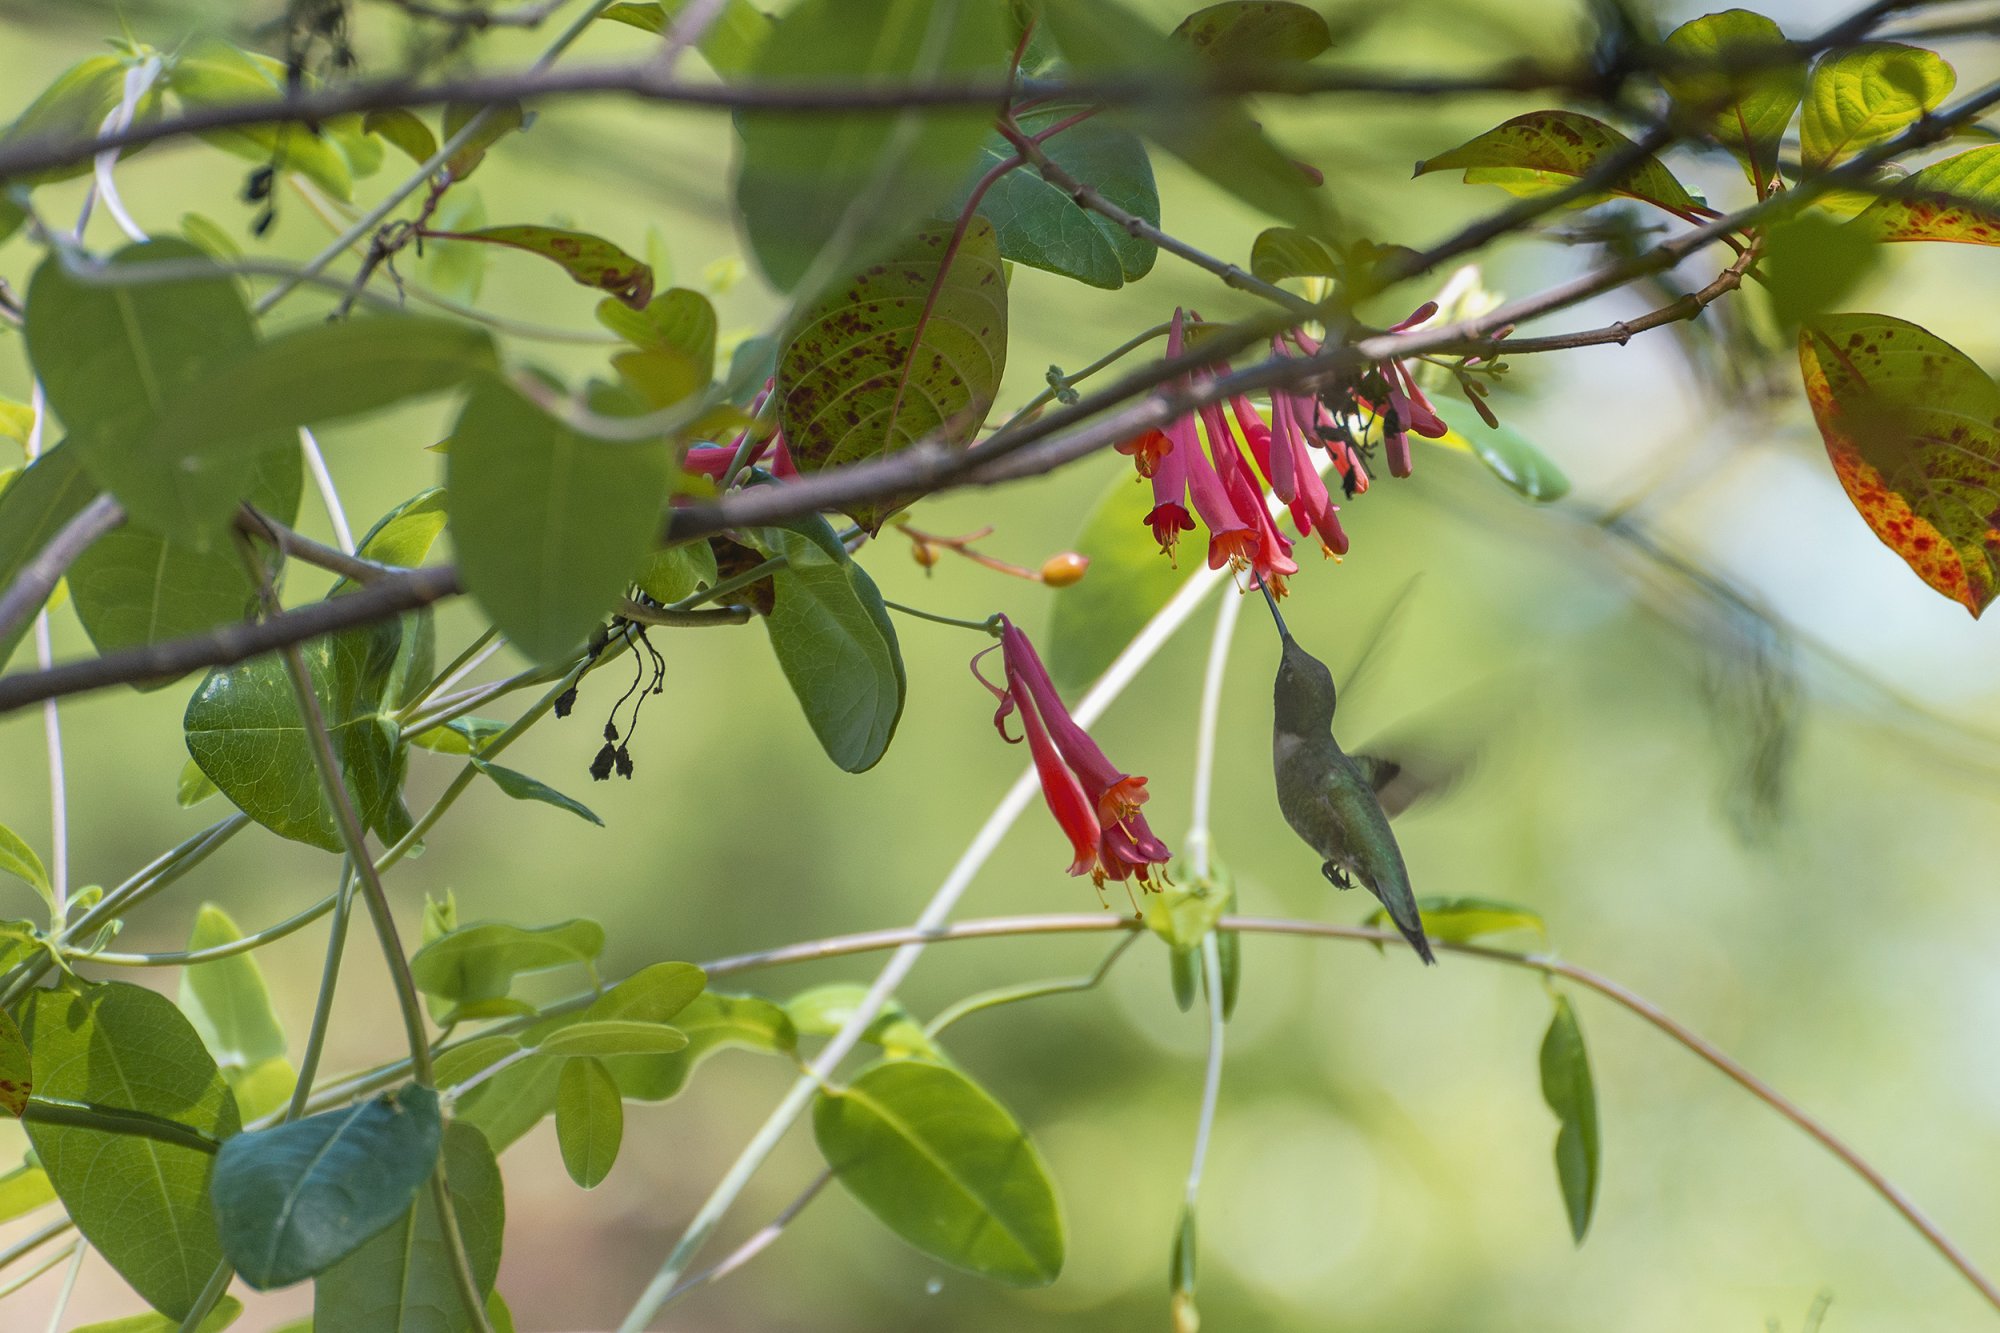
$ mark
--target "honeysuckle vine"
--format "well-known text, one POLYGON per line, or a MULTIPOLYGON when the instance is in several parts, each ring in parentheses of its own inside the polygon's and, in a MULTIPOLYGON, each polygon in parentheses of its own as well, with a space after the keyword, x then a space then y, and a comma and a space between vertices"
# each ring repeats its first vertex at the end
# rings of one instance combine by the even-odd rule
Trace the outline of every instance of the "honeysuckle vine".
MULTIPOLYGON (((1867 1159, 1683 1023, 1595 971, 1481 940, 1549 927, 1528 907, 1426 893, 1393 930, 1244 914, 1210 807, 1224 670, 1245 595, 1339 575, 1337 560, 1395 560, 1393 536, 1352 543, 1340 517, 1394 483, 1429 487, 1433 447, 1468 448, 1529 500, 1555 501, 1568 483, 1525 441, 1503 444, 1512 359, 1626 342, 1767 286, 1776 322, 1798 336, 1804 396, 1859 516, 1933 589, 1979 615, 2000 583, 1972 498, 2000 489, 2000 389, 1966 355, 1898 316, 1839 313, 1824 255, 1917 240, 2000 245, 2000 147, 1892 169, 1983 125, 2000 82, 1951 99, 1957 76, 1937 52, 1882 41, 1985 31, 1977 23, 1888 28, 1915 0, 1877 0, 1802 38, 1738 9, 1652 35, 1608 6, 1589 52, 1443 75, 1351 61, 1321 14, 1285 1, 1208 5, 1164 35, 1107 0, 799 0, 775 20, 744 0, 527 0, 504 6, 390 0, 367 13, 407 23, 406 70, 385 76, 347 3, 290 6, 261 49, 205 40, 157 51, 130 37, 63 75, 0 136, 0 241, 20 230, 36 269, 0 293, 27 357, 26 467, 0 494, 0 648, 36 634, 37 664, 0 676, 0 713, 42 703, 52 781, 51 875, 27 840, 0 826, 0 866, 37 890, 48 918, 0 923, 0 1105, 24 1120, 37 1154, 21 1171, 65 1212, 0 1254, 0 1289, 66 1263, 58 1323, 89 1248, 184 1330, 236 1313, 232 1292, 314 1280, 328 1327, 425 1306, 454 1330, 509 1326, 498 1272, 504 1149, 547 1116, 574 1182, 598 1186, 620 1156, 626 1103, 675 1097, 720 1043, 785 1057, 800 1071, 632 1295, 623 1333, 763 1254, 832 1181, 925 1255, 1016 1286, 1056 1281, 1065 1251, 1054 1180, 1010 1110, 946 1054, 942 1038, 967 1016, 1094 988, 1150 934, 1163 942, 1181 1007, 1203 998, 1208 1053, 1167 1285, 1176 1327, 1199 1320, 1197 1219, 1246 933, 1417 945, 1541 974, 1553 1006, 1539 1065, 1564 1213, 1582 1242, 1601 1174, 1594 1078, 1567 985, 1609 998, 1710 1063, 1852 1169, 1998 1311, 2000 1288, 1867 1159), (496 762, 547 718, 603 746, 570 776, 652 778, 640 714, 707 630, 759 624, 819 746, 840 770, 865 772, 892 746, 909 688, 897 625, 984 639, 997 730, 1030 760, 909 925, 601 978, 599 924, 480 922, 448 895, 400 923, 388 880, 474 785, 597 822, 561 788, 496 762), (765 329, 726 329, 715 301, 571 220, 473 219, 470 177, 559 101, 592 95, 735 113, 745 249, 784 307, 765 329), (1362 235, 1332 211, 1326 179, 1243 111, 1247 96, 1381 98, 1394 108, 1493 92, 1558 98, 1417 163, 1522 194, 1421 248, 1362 235), (239 807, 109 889, 71 887, 57 702, 117 684, 164 685, 195 669, 179 798, 239 807), (1005 404, 1012 263, 1106 289, 1144 280, 1161 255, 1244 316, 1206 322, 1183 294, 1102 335, 1109 351, 1005 404), (1126 456, 1151 502, 1069 550, 1022 552, 1005 529, 942 532, 910 509, 928 497, 1049 475, 1110 451, 1126 456), (327 896, 249 931, 205 908, 185 948, 134 951, 117 936, 254 825, 331 857, 327 896), (1090 730, 1213 594, 1222 593, 1195 725, 1191 826, 1155 832, 1142 808, 1167 769, 1155 728, 1115 765, 1090 730), (440 477, 357 538, 317 429, 440 395, 458 401, 440 477), (920 1023, 900 999, 926 951, 946 941, 1110 933, 1116 944, 1091 972, 960 995, 920 1023), (1486 297, 1469 259, 1617 198, 1672 222, 1539 291, 1486 297), (174 227, 118 173, 128 154, 198 137, 244 157, 247 244, 195 219, 174 227), (953 921, 965 892, 1039 796, 1042 873, 1124 885, 1106 913, 953 921), (386 961, 405 1053, 340 1077, 320 1073, 357 896, 386 961), (603 331, 521 320, 415 272, 436 244, 556 266, 603 331), (1150 162, 1161 151, 1283 226, 1204 249, 1168 226, 1150 162), (773 1149, 809 1111, 826 1165, 768 1225, 698 1268, 773 1149), (257 950, 327 921, 325 957, 298 1063, 270 1011, 257 950), (125 631, 106 560, 135 548, 218 606, 125 631), (949 608, 883 598, 865 563, 906 551, 928 571, 950 556, 991 601, 949 608), (871 981, 779 998, 713 989, 724 977, 890 950, 871 981), (1027 581, 1074 600, 1121 581, 1091 614, 1136 632, 1030 631, 1013 600, 1027 581), (1545 331, 1547 319, 1690 265, 1717 265, 1612 324, 1545 331), (1734 155, 1749 184, 1711 204, 1675 179, 1668 149, 1734 155), (561 23, 526 69, 474 73, 485 34, 561 23), (332 235, 302 263, 266 253, 276 211, 301 202, 332 235), (512 340, 562 342, 606 364, 585 386, 519 361, 512 340), (66 585, 94 653, 53 662, 49 603, 66 585), (587 67, 565 62, 586 32, 656 42, 645 58, 587 67), (433 753, 458 768, 421 815, 403 803, 409 767, 433 753), (575 969, 590 989, 539 1003, 514 992, 518 974, 575 969), (464 595, 481 618, 466 643, 439 644, 431 607, 464 595), (99 975, 181 968, 183 1001, 99 975), (49 186, 83 180, 82 220, 51 222, 49 186), (1144 592, 1125 571, 1179 560, 1177 592, 1144 592), (330 546, 299 531, 308 477, 335 535, 330 546), (1890 111, 1849 123, 1843 79, 1882 95, 1890 111), (924 1172, 940 1161, 978 1186, 939 1195, 924 1172), (278 326, 311 292, 333 319, 278 326), (131 244, 96 254, 95 209, 131 244), (714 80, 678 72, 699 51, 714 80)), ((1577 504, 1565 514, 1743 617, 1767 614, 1627 521, 1577 504)), ((1359 755, 1371 805, 1389 813, 1395 766, 1359 755)))

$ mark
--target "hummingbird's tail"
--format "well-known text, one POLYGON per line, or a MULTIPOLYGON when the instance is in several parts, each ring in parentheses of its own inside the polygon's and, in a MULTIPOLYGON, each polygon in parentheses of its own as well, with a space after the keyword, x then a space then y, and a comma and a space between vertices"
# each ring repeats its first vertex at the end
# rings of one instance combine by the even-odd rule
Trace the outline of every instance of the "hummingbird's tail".
POLYGON ((1413 898, 1407 890, 1385 892, 1373 882, 1368 882, 1368 887, 1382 903, 1387 916, 1426 965, 1435 964, 1435 956, 1423 930, 1420 914, 1413 898))
POLYGON ((1391 919, 1401 933, 1426 965, 1434 965, 1436 961, 1434 954, 1422 929, 1420 920, 1417 924, 1407 924, 1391 912, 1391 919))

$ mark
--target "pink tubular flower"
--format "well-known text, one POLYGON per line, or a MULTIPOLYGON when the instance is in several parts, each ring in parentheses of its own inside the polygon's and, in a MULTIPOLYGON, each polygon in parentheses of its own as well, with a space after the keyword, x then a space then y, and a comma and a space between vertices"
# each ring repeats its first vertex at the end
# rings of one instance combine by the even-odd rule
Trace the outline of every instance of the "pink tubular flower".
POLYGON ((1125 880, 1135 877, 1148 889, 1171 854, 1138 813, 1147 798, 1146 779, 1119 771, 1066 709, 1035 650, 1023 632, 1003 617, 1000 622, 1006 688, 997 688, 983 680, 1001 702, 993 720, 1002 737, 1012 742, 1003 725, 1008 714, 1018 709, 1047 805, 1071 843, 1075 856, 1069 872, 1074 875, 1089 873, 1100 887, 1106 879, 1125 880))
MULTIPOLYGON (((1391 474, 1400 478, 1411 476, 1412 462, 1407 435, 1412 432, 1426 438, 1440 438, 1450 429, 1437 414, 1400 360, 1390 359, 1371 369, 1363 384, 1359 399, 1380 416, 1383 424, 1384 444, 1391 474)), ((1403 321, 1391 326, 1389 332, 1401 332, 1428 321, 1438 310, 1436 302, 1426 302, 1403 321)))

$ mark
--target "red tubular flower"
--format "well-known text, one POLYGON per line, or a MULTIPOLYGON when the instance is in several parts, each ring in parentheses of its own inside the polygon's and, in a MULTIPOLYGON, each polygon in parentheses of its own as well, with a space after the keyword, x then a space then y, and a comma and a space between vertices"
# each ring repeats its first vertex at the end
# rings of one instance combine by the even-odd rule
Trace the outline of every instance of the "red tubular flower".
POLYGON ((1002 617, 1001 645, 1006 679, 1004 691, 987 684, 1001 700, 994 722, 1005 739, 1004 718, 1018 707, 1046 802, 1076 851, 1071 874, 1090 873, 1100 886, 1107 879, 1123 880, 1136 876, 1145 887, 1153 887, 1154 868, 1170 861, 1171 853, 1152 833, 1138 811, 1147 798, 1146 779, 1119 771, 1067 710, 1026 634, 1002 617))
POLYGON ((1150 479, 1155 477, 1161 462, 1171 452, 1172 444, 1166 435, 1158 430, 1147 430, 1135 438, 1115 445, 1116 452, 1133 457, 1136 471, 1141 478, 1150 479))

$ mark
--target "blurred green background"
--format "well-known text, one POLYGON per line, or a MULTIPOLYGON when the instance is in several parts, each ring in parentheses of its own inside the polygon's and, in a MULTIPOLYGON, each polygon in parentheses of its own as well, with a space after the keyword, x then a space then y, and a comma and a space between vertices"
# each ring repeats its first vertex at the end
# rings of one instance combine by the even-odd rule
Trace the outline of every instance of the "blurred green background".
MULTIPOLYGON (((1341 711, 1343 740, 1426 715, 1478 730, 1483 762, 1459 794, 1400 829, 1419 893, 1509 898, 1542 912, 1559 953, 1647 994, 1827 1122, 1915 1197, 1975 1257, 2000 1267, 2000 1090, 1992 842, 2000 753, 1992 637, 1874 540, 1836 486, 1782 348, 1765 374, 1736 344, 1684 346, 1666 331, 1617 347, 1518 361, 1498 407, 1576 481, 1568 501, 1534 510, 1464 456, 1422 449, 1413 481, 1384 481, 1345 511, 1354 551, 1342 564, 1306 559, 1287 610, 1296 633, 1340 671, 1385 606, 1421 571, 1399 635, 1341 711), (1624 504, 1660 548, 1731 580, 1795 632, 1774 641, 1592 518, 1624 504), (1750 765, 1778 759, 1758 805, 1750 765)), ((1604 1183, 1588 1243, 1570 1244, 1534 1062, 1550 1004, 1533 974, 1450 956, 1434 971, 1349 943, 1250 937, 1201 1218, 1201 1315, 1210 1330, 1799 1330, 1817 1293, 1832 1294, 1827 1330, 1957 1330, 1992 1312, 1884 1203, 1794 1128, 1625 1012, 1579 997, 1602 1104, 1604 1183)), ((606 830, 477 787, 389 884, 412 934, 424 895, 455 891, 463 917, 538 923, 587 912, 609 926, 613 974, 662 958, 699 959, 913 919, 1025 758, 994 738, 964 632, 902 620, 911 692, 898 740, 877 770, 849 778, 824 761, 758 630, 656 632, 669 675, 638 736, 635 780, 592 784, 585 773, 623 669, 592 678, 572 719, 538 726, 508 761, 592 805, 606 830)), ((1051 1289, 1017 1294, 938 1267, 832 1191, 749 1269, 676 1307, 661 1326, 691 1330, 1164 1329, 1167 1262, 1199 1097, 1204 1024, 1174 1007, 1163 948, 1141 940, 1099 990, 981 1014, 954 1031, 952 1053, 1028 1124, 1058 1177, 1072 1236, 1068 1269, 1051 1289)), ((723 1054, 673 1103, 628 1108, 627 1149, 609 1183, 586 1195, 567 1180, 547 1124, 509 1151, 505 1292, 523 1331, 611 1326, 792 1075, 781 1061, 723 1054)), ((779 304, 741 265, 730 213, 728 119, 604 100, 551 106, 476 179, 491 222, 571 223, 668 257, 672 281, 710 290, 730 331, 763 329, 779 304)), ((1259 114, 1378 238, 1421 245, 1503 198, 1408 166, 1538 102, 1486 97, 1458 103, 1272 105, 1259 114)), ((174 806, 187 682, 153 694, 110 692, 65 705, 74 884, 113 883, 220 812, 174 806)), ((1221 729, 1215 837, 1248 912, 1354 922, 1373 903, 1332 893, 1276 812, 1267 762, 1273 637, 1253 606, 1239 631, 1221 729)), ((1112 294, 1017 270, 1005 408, 1186 302, 1220 318, 1244 307, 1164 255, 1151 278, 1112 294)), ((1344 9, 1347 60, 1389 69, 1480 68, 1500 53, 1572 50, 1584 13, 1542 1, 1407 2, 1344 9)), ((243 34, 279 6, 60 3, 0 2, 0 118, 119 28, 166 48, 203 29, 243 34)), ((128 923, 121 948, 177 948, 203 899, 221 903, 248 929, 282 918, 333 887, 332 859, 254 830, 128 923)), ((1185 831, 1205 610, 1097 728, 1110 755, 1151 779, 1150 821, 1174 845, 1185 831)), ((250 240, 242 161, 193 143, 147 152, 119 169, 126 203, 155 232, 199 211, 251 248, 302 258, 327 229, 290 193, 266 242, 250 240)), ((1845 305, 1913 318, 1990 366, 2000 360, 2000 256, 1971 247, 1905 247, 1845 305)), ((935 533, 997 526, 984 550, 1031 565, 1065 546, 1125 461, 1108 457, 1022 487, 922 503, 912 518, 935 533)), ((356 528, 438 478, 445 404, 327 432, 323 441, 356 528)), ((1052 593, 949 559, 928 575, 889 537, 860 556, 890 597, 948 614, 1045 624, 1052 593)), ((1089 910, 1096 903, 1038 805, 977 880, 960 915, 1089 910)), ((902 997, 924 1016, 978 987, 1089 970, 1103 939, 938 945, 902 997)), ((398 1038, 377 955, 359 936, 349 954, 325 1068, 339 1072, 394 1056, 398 1038)), ((588 332, 593 296, 525 256, 498 255, 479 301, 489 309, 588 332)), ((49 809, 39 715, 0 718, 0 818, 46 852, 49 809)), ((1262 220, 1177 168, 1158 162, 1167 229, 1240 261, 1262 220)), ((712 1256, 769 1219, 818 1168, 801 1130, 747 1190, 712 1256)), ((324 937, 310 929, 259 954, 295 1042, 306 1028, 324 937)), ((1490 257, 1487 286, 1520 295, 1585 265, 1589 249, 1524 239, 1490 257)), ((92 1258, 68 1322, 134 1312, 138 1300, 92 1258)), ((860 958, 748 977, 770 995, 874 973, 860 958)), ((1743 200, 1733 163, 1680 156, 1673 165, 1720 207, 1743 200)), ((372 69, 394 68, 404 48, 385 6, 365 6, 360 48, 372 69)), ((0 1302, 0 1328, 42 1327, 59 1272, 0 1302)), ((510 342, 509 353, 581 377, 604 349, 510 342)), ((310 1308, 304 1288, 255 1298, 241 1328, 264 1329, 310 1308)), ((601 24, 569 59, 632 57, 649 39, 601 24)), ((1797 36, 1846 11, 1807 0, 1768 9, 1797 36)), ((495 67, 527 60, 546 37, 500 33, 479 51, 495 67)), ((19 338, 0 333, 0 395, 28 396, 19 338)), ((1571 312, 1550 328, 1598 324, 1645 308, 1626 294, 1571 312)), ((410 793, 420 809, 456 763, 417 752, 410 793)), ((19 291, 38 254, 21 237, 0 248, 0 271, 19 291)), ((1962 89, 1995 75, 1992 52, 1955 44, 1962 89)), ((479 628, 462 603, 438 617, 447 653, 479 628)), ((68 613, 54 617, 58 656, 89 651, 68 613)), ((74 217, 75 185, 38 194, 50 217, 74 217)), ((1432 290, 1412 287, 1374 313, 1398 318, 1432 290)), ((288 322, 324 309, 312 295, 288 303, 288 322)), ((117 244, 101 209, 89 243, 117 244)), ((309 494, 302 526, 329 532, 309 494)), ((1701 8, 1661 6, 1666 26, 1701 8)))

